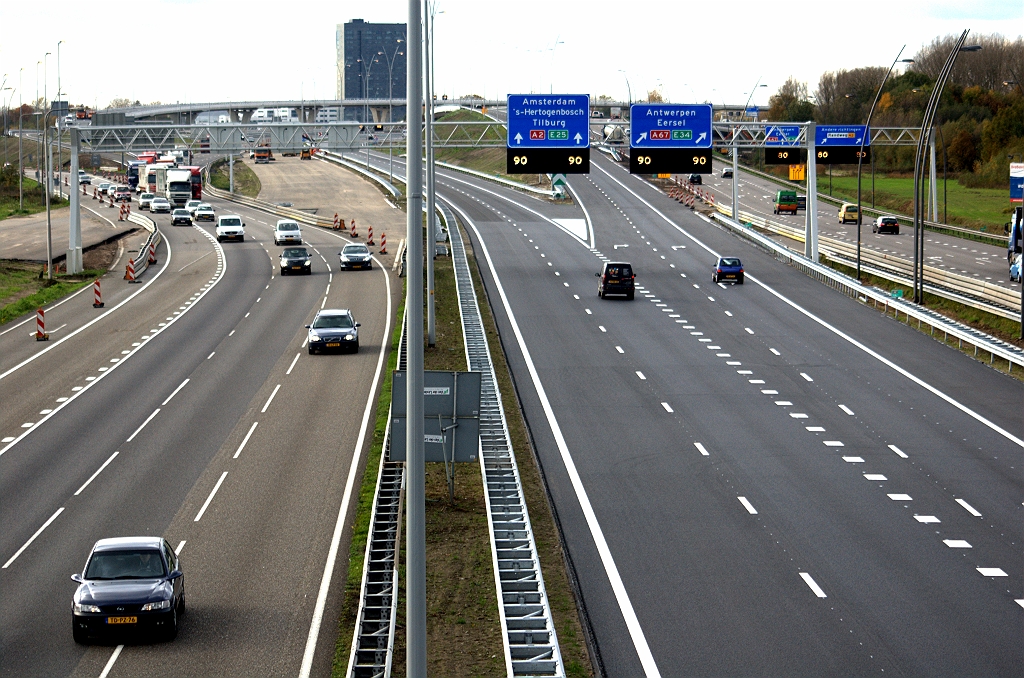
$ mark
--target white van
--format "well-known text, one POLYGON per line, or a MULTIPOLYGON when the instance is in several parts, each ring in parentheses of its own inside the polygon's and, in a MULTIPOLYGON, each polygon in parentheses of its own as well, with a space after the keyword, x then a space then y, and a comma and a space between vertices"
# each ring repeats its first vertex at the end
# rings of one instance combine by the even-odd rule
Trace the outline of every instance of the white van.
POLYGON ((225 215, 219 217, 216 229, 216 235, 218 242, 222 242, 226 239, 236 239, 240 241, 244 240, 244 224, 240 215, 225 215))

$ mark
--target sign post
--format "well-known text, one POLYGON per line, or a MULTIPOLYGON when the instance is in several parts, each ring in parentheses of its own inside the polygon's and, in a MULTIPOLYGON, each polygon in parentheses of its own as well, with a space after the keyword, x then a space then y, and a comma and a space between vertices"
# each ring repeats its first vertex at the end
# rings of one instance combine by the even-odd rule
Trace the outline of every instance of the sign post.
POLYGON ((507 173, 580 174, 589 173, 590 161, 589 150, 589 95, 508 95, 507 173))
POLYGON ((633 104, 630 113, 630 172, 635 174, 687 173, 710 174, 712 170, 711 150, 712 124, 712 106, 705 104, 633 104))

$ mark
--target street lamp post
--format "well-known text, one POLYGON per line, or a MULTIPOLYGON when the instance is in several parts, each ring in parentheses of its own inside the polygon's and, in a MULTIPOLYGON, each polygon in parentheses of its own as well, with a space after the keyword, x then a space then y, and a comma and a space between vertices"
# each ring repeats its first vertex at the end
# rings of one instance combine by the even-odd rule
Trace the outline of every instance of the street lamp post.
POLYGON ((23 105, 22 82, 22 76, 24 68, 22 67, 19 72, 19 138, 18 147, 19 163, 18 167, 19 177, 19 210, 24 212, 23 187, 23 179, 24 175, 23 160, 23 105))
MULTIPOLYGON (((58 105, 57 126, 57 136, 58 170, 57 183, 60 196, 63 197, 62 180, 62 126, 63 120, 62 107, 58 105)), ((61 90, 60 65, 60 47, 63 41, 61 39, 57 44, 57 65, 58 83, 57 98, 58 104, 60 104, 62 95, 61 90)))
POLYGON ((48 62, 47 57, 52 53, 46 52, 44 56, 44 111, 42 119, 42 132, 45 168, 44 175, 44 190, 47 221, 46 245, 47 251, 47 273, 48 280, 53 280, 52 231, 50 196, 51 192, 52 172, 52 152, 48 140, 48 118, 50 111, 47 92, 48 76, 48 62))
MULTIPOLYGON (((914 63, 912 59, 899 60, 906 45, 904 45, 887 72, 877 92, 870 108, 865 127, 865 133, 862 137, 858 154, 857 207, 857 230, 856 277, 859 282, 861 278, 861 239, 862 217, 862 202, 861 179, 863 160, 863 150, 867 135, 870 131, 871 119, 885 84, 897 62, 908 63, 914 63)), ((874 175, 872 171, 872 203, 874 206, 874 175)))
POLYGON ((761 85, 760 81, 763 76, 760 76, 758 80, 754 87, 749 94, 748 98, 744 106, 743 115, 745 119, 747 113, 747 109, 752 98, 756 92, 759 87, 767 88, 767 84, 761 85))
POLYGON ((628 97, 628 107, 631 107, 632 102, 631 87, 625 70, 619 69, 618 72, 623 73, 627 85, 628 97))
MULTIPOLYGON (((388 122, 393 124, 393 65, 398 55, 404 55, 404 52, 399 51, 401 47, 399 44, 389 59, 383 51, 377 53, 383 55, 388 66, 389 76, 389 115, 388 122)), ((389 127, 388 135, 389 139, 389 182, 393 182, 393 149, 391 141, 391 136, 393 133, 393 127, 389 127)), ((397 43, 405 42, 401 39, 397 39, 397 43)))

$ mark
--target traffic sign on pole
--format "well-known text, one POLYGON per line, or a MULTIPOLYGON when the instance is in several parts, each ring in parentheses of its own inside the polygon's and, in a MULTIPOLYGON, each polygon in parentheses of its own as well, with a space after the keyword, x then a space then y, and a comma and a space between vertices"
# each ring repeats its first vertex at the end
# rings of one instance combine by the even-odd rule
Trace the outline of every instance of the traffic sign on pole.
POLYGON ((634 104, 630 112, 630 172, 636 174, 688 173, 711 173, 711 152, 712 106, 704 104, 634 104))
POLYGON ((589 173, 589 95, 534 95, 508 95, 507 172, 512 173, 520 172, 537 173, 589 173))
POLYGON ((767 127, 764 144, 767 146, 793 146, 797 145, 800 132, 800 127, 796 125, 774 125, 767 127))
POLYGON ((865 136, 868 132, 866 125, 821 125, 816 128, 815 141, 815 147, 852 146, 860 146, 862 142, 865 147, 870 146, 870 136, 865 136))

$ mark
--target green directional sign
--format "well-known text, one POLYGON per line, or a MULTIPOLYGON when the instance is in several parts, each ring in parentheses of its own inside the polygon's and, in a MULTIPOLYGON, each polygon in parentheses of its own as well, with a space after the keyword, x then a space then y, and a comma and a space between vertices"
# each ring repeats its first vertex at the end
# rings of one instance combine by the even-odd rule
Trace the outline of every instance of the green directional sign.
POLYGON ((671 140, 692 140, 692 130, 673 130, 671 133, 671 140))
POLYGON ((548 136, 548 140, 559 140, 563 141, 568 140, 569 136, 568 130, 548 130, 547 134, 548 136))

